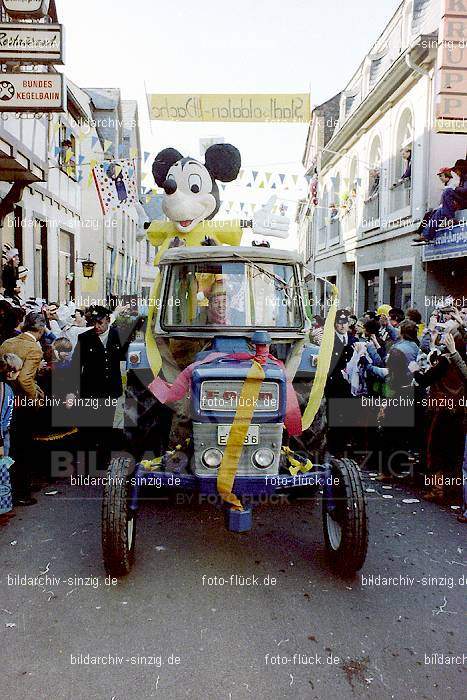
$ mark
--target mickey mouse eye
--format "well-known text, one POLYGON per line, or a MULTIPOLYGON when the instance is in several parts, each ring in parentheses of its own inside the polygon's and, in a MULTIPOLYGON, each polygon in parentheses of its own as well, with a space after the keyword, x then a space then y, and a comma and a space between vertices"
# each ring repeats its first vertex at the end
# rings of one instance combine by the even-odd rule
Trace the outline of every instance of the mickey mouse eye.
POLYGON ((201 189, 202 182, 201 178, 199 174, 191 174, 188 179, 188 183, 191 191, 194 193, 199 193, 201 189))

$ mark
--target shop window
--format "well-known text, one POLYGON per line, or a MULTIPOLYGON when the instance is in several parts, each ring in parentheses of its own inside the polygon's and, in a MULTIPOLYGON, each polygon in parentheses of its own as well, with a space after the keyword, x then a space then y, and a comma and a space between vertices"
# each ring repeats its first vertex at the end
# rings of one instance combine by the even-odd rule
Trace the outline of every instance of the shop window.
POLYGON ((379 303, 380 277, 378 271, 370 271, 361 273, 364 285, 364 310, 376 311, 379 303))
POLYGON ((390 272, 389 277, 389 302, 392 307, 402 308, 404 310, 411 306, 412 288, 412 271, 411 267, 405 267, 390 272))

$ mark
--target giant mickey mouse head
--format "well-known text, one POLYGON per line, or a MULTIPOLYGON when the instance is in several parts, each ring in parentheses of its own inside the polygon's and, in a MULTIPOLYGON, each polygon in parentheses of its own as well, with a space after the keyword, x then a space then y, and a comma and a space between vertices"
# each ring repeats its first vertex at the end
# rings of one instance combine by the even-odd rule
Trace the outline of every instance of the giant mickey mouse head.
POLYGON ((173 148, 166 148, 157 155, 153 164, 153 173, 156 184, 164 189, 165 194, 163 199, 162 208, 167 217, 172 221, 179 232, 188 233, 203 220, 213 218, 219 209, 220 203, 219 191, 216 181, 231 182, 237 177, 241 166, 240 152, 232 144, 217 144, 207 148, 204 164, 192 157, 183 157, 181 153, 173 148))
MULTIPOLYGON (((188 234, 202 222, 213 218, 220 208, 219 191, 216 180, 223 182, 230 182, 236 179, 241 166, 241 156, 237 148, 230 144, 215 144, 207 149, 204 164, 192 157, 184 157, 176 148, 167 148, 158 153, 153 164, 153 173, 156 184, 164 189, 164 196, 162 204, 163 211, 179 233, 188 234)), ((272 196, 262 208, 256 211, 252 221, 239 221, 240 228, 251 227, 255 234, 284 238, 288 236, 290 218, 280 215, 275 215, 272 211, 276 197, 272 196)))

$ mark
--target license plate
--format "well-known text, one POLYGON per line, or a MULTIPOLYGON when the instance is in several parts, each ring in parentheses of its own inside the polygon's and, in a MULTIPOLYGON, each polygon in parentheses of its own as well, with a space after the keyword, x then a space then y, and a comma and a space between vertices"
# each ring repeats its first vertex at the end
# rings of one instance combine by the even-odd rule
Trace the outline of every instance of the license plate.
MULTIPOLYGON (((251 425, 248 430, 247 434, 244 441, 244 445, 255 445, 259 444, 259 425, 251 425)), ((218 442, 219 445, 226 445, 229 433, 230 433, 231 425, 217 425, 218 434, 217 432, 218 442)))

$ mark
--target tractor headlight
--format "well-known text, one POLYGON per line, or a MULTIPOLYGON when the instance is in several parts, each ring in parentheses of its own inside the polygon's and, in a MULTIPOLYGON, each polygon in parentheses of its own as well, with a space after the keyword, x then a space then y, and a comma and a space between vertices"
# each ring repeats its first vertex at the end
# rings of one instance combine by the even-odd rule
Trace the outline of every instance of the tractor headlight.
POLYGON ((267 448, 261 448, 254 452, 252 459, 254 465, 258 468, 264 469, 269 467, 273 464, 275 457, 274 453, 271 449, 267 448))
POLYGON ((206 449, 202 455, 202 461, 205 466, 209 468, 217 468, 221 465, 223 455, 221 451, 215 448, 206 449))

